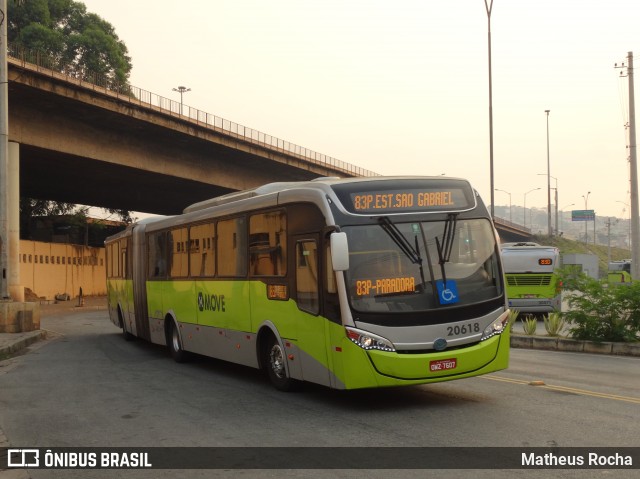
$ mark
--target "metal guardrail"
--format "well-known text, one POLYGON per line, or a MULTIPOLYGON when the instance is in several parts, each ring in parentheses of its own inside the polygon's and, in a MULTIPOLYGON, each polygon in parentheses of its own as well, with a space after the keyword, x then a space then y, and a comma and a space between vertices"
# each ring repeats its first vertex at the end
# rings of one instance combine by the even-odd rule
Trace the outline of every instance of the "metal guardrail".
POLYGON ((308 163, 331 167, 350 175, 367 177, 380 175, 374 172, 320 153, 203 111, 137 87, 127 84, 121 85, 108 76, 87 72, 78 75, 73 68, 62 65, 52 57, 42 52, 27 49, 14 45, 9 45, 8 52, 9 62, 74 84, 86 88, 106 94, 128 102, 174 116, 193 123, 269 149, 294 156, 308 163))

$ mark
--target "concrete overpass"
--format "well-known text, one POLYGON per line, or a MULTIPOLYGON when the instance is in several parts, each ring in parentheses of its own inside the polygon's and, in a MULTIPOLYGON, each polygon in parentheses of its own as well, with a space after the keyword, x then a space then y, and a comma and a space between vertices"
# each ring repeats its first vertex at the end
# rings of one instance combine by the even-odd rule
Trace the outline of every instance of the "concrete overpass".
POLYGON ((508 242, 529 241, 532 239, 532 235, 531 230, 520 225, 498 217, 494 217, 494 223, 499 234, 502 243, 508 242))
POLYGON ((311 179, 320 176, 370 176, 374 173, 243 126, 134 87, 119 92, 65 75, 42 66, 47 59, 25 57, 22 52, 12 51, 9 57, 8 79, 9 99, 9 141, 20 144, 20 196, 162 214, 178 214, 186 205, 232 191, 255 187, 268 182, 311 179))
MULTIPOLYGON (((19 144, 20 196, 161 214, 176 214, 189 204, 233 191, 255 187, 268 182, 311 179, 320 176, 371 176, 375 173, 243 126, 129 85, 121 92, 106 88, 103 81, 86 82, 46 67, 47 59, 28 55, 12 48, 8 59, 9 119, 9 141, 19 144)), ((504 242, 530 239, 531 231, 496 217, 495 223, 504 242)))

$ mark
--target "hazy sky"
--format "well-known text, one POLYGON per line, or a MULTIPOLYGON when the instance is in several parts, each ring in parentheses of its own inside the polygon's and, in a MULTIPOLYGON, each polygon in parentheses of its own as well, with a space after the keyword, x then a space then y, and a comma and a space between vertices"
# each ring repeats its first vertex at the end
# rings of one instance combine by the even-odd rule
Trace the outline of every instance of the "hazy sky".
MULTIPOLYGON (((384 175, 448 175, 468 178, 489 204, 490 194, 489 153, 487 19, 484 0, 181 0, 85 0, 88 9, 111 23, 128 48, 133 64, 131 84, 178 101, 180 95, 171 89, 182 84, 192 89, 183 96, 185 104, 384 175)), ((493 77, 494 151, 494 187, 510 192, 513 205, 522 205, 525 192, 540 187, 526 196, 527 207, 547 207, 547 108, 549 125, 551 175, 557 179, 560 209, 582 209, 588 192, 588 208, 603 216, 627 217, 629 200, 628 135, 628 80, 614 64, 626 63, 627 52, 636 52, 635 64, 640 66, 640 3, 636 0, 495 0, 491 18, 493 77)), ((496 191, 495 205, 509 205, 509 194, 496 191)))

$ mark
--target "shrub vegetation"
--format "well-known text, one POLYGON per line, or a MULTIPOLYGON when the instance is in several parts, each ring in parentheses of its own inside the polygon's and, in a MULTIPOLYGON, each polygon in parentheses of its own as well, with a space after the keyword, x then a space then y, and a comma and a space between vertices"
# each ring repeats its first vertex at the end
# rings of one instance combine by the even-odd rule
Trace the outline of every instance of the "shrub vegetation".
POLYGON ((570 326, 569 332, 575 339, 598 341, 633 342, 640 340, 640 282, 634 282, 629 285, 609 285, 589 277, 583 273, 576 275, 564 270, 563 275, 563 297, 568 303, 570 310, 562 314, 570 326))

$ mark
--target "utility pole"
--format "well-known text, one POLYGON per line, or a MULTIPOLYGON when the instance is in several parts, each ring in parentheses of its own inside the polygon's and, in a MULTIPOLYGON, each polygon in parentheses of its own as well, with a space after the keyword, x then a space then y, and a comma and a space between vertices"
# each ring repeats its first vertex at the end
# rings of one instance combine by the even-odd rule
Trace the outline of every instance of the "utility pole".
POLYGON ((638 187, 637 156, 635 122, 635 106, 634 91, 633 68, 633 53, 628 51, 626 72, 627 71, 629 95, 629 144, 630 192, 630 212, 631 246, 632 256, 631 273, 633 279, 640 279, 640 217, 638 187))
POLYGON ((9 173, 8 162, 8 104, 7 43, 7 5, 6 0, 0 0, 0 11, 2 15, 0 29, 0 300, 10 299, 8 284, 10 275, 8 258, 9 250, 9 198, 8 177, 9 173))
POLYGON ((633 73, 633 53, 628 51, 628 63, 629 97, 629 142, 630 154, 631 204, 632 226, 632 278, 640 279, 640 217, 638 187, 637 158, 635 120, 634 78, 633 73))
MULTIPOLYGON (((607 264, 608 266, 611 262, 611 232, 612 218, 608 217, 605 224, 607 228, 607 241, 608 247, 607 252, 608 250, 607 260, 607 264)), ((616 219, 613 224, 617 224, 617 219, 616 219)))

